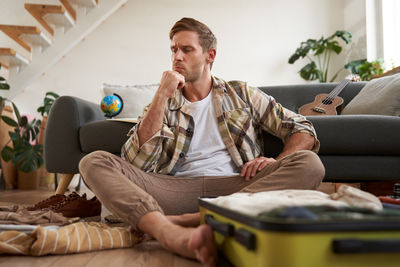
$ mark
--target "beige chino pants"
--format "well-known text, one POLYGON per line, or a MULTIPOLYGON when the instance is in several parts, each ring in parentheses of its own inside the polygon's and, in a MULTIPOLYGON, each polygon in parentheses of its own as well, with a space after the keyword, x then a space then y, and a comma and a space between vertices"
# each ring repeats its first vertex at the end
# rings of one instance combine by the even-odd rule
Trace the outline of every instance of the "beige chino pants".
POLYGON ((281 159, 266 167, 249 181, 239 176, 177 177, 152 173, 147 173, 135 167, 121 158, 105 151, 96 151, 85 156, 78 165, 84 181, 106 208, 136 228, 137 223, 142 216, 151 211, 159 211, 167 215, 197 212, 199 210, 198 203, 198 196, 216 196, 227 195, 237 192, 256 192, 286 189, 316 189, 323 179, 325 172, 324 166, 317 155, 313 152, 304 150, 296 152, 281 159))

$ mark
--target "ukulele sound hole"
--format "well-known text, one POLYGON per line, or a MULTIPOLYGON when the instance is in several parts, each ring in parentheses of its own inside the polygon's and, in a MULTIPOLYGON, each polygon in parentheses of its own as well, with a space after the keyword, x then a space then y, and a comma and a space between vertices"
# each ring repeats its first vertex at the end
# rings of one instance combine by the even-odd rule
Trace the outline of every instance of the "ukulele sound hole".
POLYGON ((323 104, 328 105, 332 104, 332 100, 326 99, 325 98, 322 102, 323 104))

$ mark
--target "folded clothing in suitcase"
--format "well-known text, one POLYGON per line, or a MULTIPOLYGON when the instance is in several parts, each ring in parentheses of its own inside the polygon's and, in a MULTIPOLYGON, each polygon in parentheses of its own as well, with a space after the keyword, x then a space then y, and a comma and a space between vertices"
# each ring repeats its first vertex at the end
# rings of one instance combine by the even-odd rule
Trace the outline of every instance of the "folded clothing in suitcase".
POLYGON ((360 190, 342 186, 337 195, 328 195, 320 192, 308 190, 288 190, 265 192, 252 194, 238 193, 228 196, 213 198, 203 197, 199 199, 202 222, 208 224, 213 228, 217 245, 229 261, 236 266, 262 266, 281 267, 311 266, 400 266, 400 210, 390 209, 384 209, 376 197, 360 190), (286 200, 281 198, 273 199, 280 194, 286 196, 286 200), (318 197, 313 201, 311 195, 318 197))

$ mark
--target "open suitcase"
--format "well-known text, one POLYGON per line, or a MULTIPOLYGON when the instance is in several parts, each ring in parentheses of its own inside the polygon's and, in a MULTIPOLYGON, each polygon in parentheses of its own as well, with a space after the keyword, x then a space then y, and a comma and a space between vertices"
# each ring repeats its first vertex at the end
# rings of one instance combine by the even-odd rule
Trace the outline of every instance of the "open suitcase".
POLYGON ((209 202, 204 198, 199 199, 202 223, 206 223, 212 227, 217 245, 224 255, 234 266, 298 267, 359 266, 400 266, 400 216, 373 220, 337 220, 320 222, 316 221, 293 221, 282 219, 259 219, 221 207, 209 202))

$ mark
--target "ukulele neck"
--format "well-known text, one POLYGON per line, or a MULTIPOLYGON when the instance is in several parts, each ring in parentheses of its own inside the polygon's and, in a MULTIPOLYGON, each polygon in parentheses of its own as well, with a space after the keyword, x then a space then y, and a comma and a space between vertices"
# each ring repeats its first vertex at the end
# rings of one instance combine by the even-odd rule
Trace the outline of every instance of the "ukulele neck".
POLYGON ((332 99, 339 95, 341 92, 351 80, 348 79, 344 79, 340 84, 336 86, 332 92, 330 93, 328 97, 331 99, 332 99))

